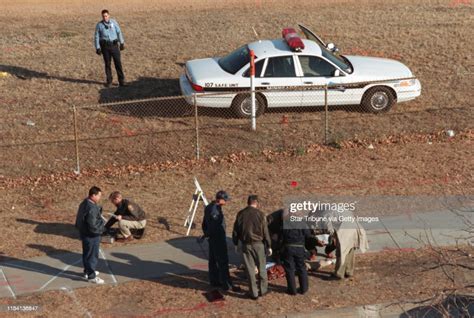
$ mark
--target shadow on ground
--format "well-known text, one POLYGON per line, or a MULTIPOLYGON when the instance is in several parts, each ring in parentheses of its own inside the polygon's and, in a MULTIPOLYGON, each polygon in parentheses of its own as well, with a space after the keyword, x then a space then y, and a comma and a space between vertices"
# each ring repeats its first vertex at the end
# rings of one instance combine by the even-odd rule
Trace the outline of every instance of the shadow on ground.
MULTIPOLYGON (((146 77, 141 77, 135 81, 128 82, 126 87, 115 86, 108 88, 100 89, 99 104, 110 104, 108 105, 103 105, 113 112, 119 114, 141 118, 152 117, 174 118, 187 117, 193 117, 195 111, 193 106, 187 103, 181 94, 178 79, 165 79, 146 77)), ((232 117, 231 112, 227 109, 199 108, 199 115, 213 117, 232 117)))
MULTIPOLYGON (((200 259, 199 264, 192 264, 180 263, 162 256, 162 259, 158 261, 143 259, 133 254, 125 252, 131 245, 126 245, 124 250, 112 251, 106 262, 100 260, 98 268, 106 274, 109 267, 115 277, 124 277, 130 280, 144 280, 157 282, 179 288, 186 288, 204 291, 210 289, 207 280, 207 256, 206 247, 199 248, 195 237, 169 239, 167 243, 176 249, 188 254, 195 256, 200 259)), ((65 278, 74 281, 85 281, 82 272, 74 271, 69 268, 75 265, 82 269, 82 254, 78 252, 73 252, 48 245, 38 244, 28 244, 27 247, 41 251, 53 260, 57 260, 64 265, 57 267, 49 264, 41 259, 22 259, 0 254, 0 267, 6 269, 10 268, 30 272, 44 274, 53 277, 65 278)), ((77 244, 81 244, 78 239, 77 244)))
POLYGON ((57 80, 65 82, 69 82, 79 84, 103 84, 103 83, 96 81, 83 79, 79 79, 67 77, 63 76, 51 75, 45 72, 40 72, 26 68, 17 66, 8 65, 4 65, 0 64, 0 72, 6 72, 14 76, 23 80, 34 79, 32 78, 43 79, 48 79, 57 80))
POLYGON ((405 313, 399 316, 400 318, 404 318, 427 317, 432 318, 455 317, 474 317, 474 296, 462 295, 449 295, 437 304, 422 306, 410 309, 405 313))
POLYGON ((47 222, 41 222, 29 219, 17 218, 16 221, 22 223, 32 225, 36 225, 33 232, 38 233, 52 235, 56 235, 74 239, 79 239, 79 236, 73 224, 69 223, 47 222))
POLYGON ((169 118, 194 116, 194 112, 192 106, 188 104, 180 94, 178 79, 163 79, 147 77, 141 77, 135 81, 128 82, 126 87, 115 86, 108 88, 100 89, 99 104, 110 104, 104 106, 114 113, 141 118, 152 117, 162 117, 169 118), (142 101, 140 100, 155 99, 150 101, 142 101))

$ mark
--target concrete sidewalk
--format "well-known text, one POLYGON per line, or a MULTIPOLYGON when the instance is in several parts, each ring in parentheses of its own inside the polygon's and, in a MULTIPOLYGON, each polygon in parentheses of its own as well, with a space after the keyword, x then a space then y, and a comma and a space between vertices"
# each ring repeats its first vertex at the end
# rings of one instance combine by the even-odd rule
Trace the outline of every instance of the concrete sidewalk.
MULTIPOLYGON (((136 280, 154 279, 169 275, 179 275, 191 273, 195 271, 207 271, 207 243, 198 244, 195 237, 184 237, 163 242, 150 244, 135 244, 123 246, 119 245, 101 251, 98 269, 101 273, 100 277, 104 279, 106 284, 116 284, 136 280)), ((81 254, 76 252, 67 252, 59 250, 49 255, 25 260, 11 258, 0 264, 0 297, 6 297, 15 298, 20 295, 50 290, 69 289, 95 286, 86 281, 82 275, 82 263, 81 254)), ((427 241, 437 246, 454 245, 457 238, 466 237, 467 233, 462 230, 467 227, 462 218, 447 211, 420 214, 384 217, 380 217, 380 224, 366 225, 371 253, 387 250, 412 249, 423 247, 427 241)), ((238 264, 241 257, 234 253, 233 247, 229 240, 229 255, 231 263, 238 264)), ((472 218, 472 213, 466 213, 467 217, 472 218)))

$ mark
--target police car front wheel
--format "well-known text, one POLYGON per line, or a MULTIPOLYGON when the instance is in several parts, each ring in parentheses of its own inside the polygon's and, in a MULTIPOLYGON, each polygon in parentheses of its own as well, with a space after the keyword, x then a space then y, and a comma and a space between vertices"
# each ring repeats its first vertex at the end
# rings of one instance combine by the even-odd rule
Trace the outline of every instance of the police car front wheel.
POLYGON ((389 110, 395 104, 396 100, 394 93, 390 88, 382 86, 377 86, 369 89, 364 95, 362 101, 362 105, 365 111, 375 113, 385 112, 389 110))
MULTIPOLYGON (((234 99, 232 103, 232 109, 237 117, 242 118, 251 118, 251 98, 250 94, 238 94, 234 99)), ((257 117, 264 113, 266 106, 265 98, 261 94, 256 94, 255 102, 256 112, 257 117)))

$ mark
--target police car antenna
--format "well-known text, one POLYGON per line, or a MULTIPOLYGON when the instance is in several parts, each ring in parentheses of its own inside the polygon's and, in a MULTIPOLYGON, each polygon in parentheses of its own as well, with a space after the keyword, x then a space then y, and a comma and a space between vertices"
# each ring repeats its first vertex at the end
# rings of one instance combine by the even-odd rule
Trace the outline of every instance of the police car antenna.
POLYGON ((259 36, 254 27, 252 25, 252 29, 258 41, 260 41, 259 36))

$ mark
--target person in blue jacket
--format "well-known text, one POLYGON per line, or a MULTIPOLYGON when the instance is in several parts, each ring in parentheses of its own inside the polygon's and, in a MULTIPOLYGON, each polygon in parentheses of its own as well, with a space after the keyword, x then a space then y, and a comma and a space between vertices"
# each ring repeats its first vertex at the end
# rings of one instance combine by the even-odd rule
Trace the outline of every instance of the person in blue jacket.
POLYGON ((110 18, 109 11, 105 9, 101 12, 102 16, 102 20, 96 24, 94 39, 94 46, 98 55, 103 55, 105 65, 106 81, 106 87, 111 87, 113 78, 111 68, 111 60, 113 59, 119 82, 119 86, 125 86, 125 79, 122 67, 120 51, 124 50, 124 38, 120 27, 116 20, 110 18))

